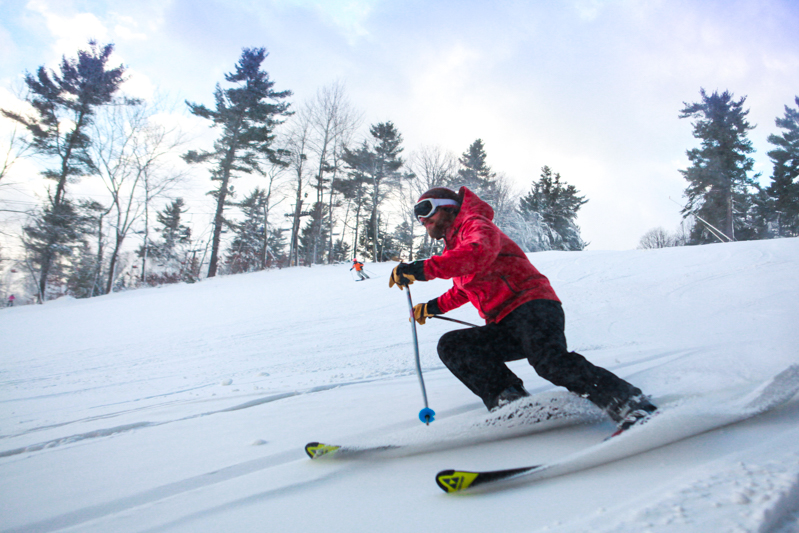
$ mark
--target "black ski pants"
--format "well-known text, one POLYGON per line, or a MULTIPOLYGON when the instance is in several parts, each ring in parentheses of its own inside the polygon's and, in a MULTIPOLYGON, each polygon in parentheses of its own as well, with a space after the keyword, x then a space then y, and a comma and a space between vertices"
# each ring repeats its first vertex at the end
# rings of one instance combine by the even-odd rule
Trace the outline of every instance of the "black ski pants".
POLYGON ((641 394, 640 390, 609 371, 594 365, 577 352, 568 352, 564 331, 565 319, 561 303, 550 300, 533 300, 520 306, 498 323, 491 323, 484 326, 450 331, 442 336, 438 344, 438 355, 447 368, 491 409, 496 405, 498 395, 512 385, 524 386, 522 380, 511 371, 505 363, 526 358, 541 377, 576 394, 587 398, 612 416, 618 408, 632 396, 641 394))

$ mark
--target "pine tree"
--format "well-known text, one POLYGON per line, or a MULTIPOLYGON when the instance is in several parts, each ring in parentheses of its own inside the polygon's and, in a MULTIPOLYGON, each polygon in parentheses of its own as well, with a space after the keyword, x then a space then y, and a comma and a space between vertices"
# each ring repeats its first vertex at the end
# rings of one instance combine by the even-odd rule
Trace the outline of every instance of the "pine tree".
POLYGON ((490 203, 491 203, 493 181, 496 177, 496 173, 486 164, 487 157, 482 139, 478 139, 471 144, 467 151, 463 153, 459 161, 461 168, 458 169, 456 181, 452 187, 455 191, 461 186, 465 186, 477 194, 490 203))
POLYGON ((63 197, 58 205, 52 205, 53 197, 49 197, 49 204, 44 206, 23 229, 24 233, 22 240, 29 258, 40 267, 40 275, 37 288, 39 292, 38 297, 40 303, 47 299, 47 286, 53 282, 60 283, 64 281, 61 274, 68 275, 68 270, 61 263, 82 247, 85 230, 84 220, 71 200, 63 197))
MULTIPOLYGON (((362 249, 366 250, 365 257, 380 262, 395 260, 399 257, 400 253, 399 246, 396 242, 394 236, 388 230, 388 224, 382 219, 381 214, 377 211, 376 216, 378 217, 376 221, 371 217, 365 225, 361 238, 361 245, 362 249)), ((375 216, 374 210, 372 215, 375 216)))
POLYGON ((299 241, 299 251, 300 255, 303 259, 304 264, 309 266, 323 259, 323 254, 319 254, 319 248, 318 243, 326 241, 329 235, 329 225, 323 223, 327 215, 327 206, 321 202, 316 202, 311 212, 312 214, 309 220, 302 229, 299 241))
POLYGON ((84 242, 79 252, 77 261, 67 281, 67 286, 69 294, 79 299, 92 297, 102 293, 98 277, 98 258, 93 252, 88 242, 84 242))
POLYGON ((365 140, 356 150, 344 149, 343 161, 347 172, 347 178, 335 181, 333 185, 355 208, 354 220, 353 243, 352 247, 354 255, 358 255, 360 239, 360 231, 362 215, 366 208, 367 192, 367 185, 375 165, 374 156, 365 140))
POLYGON ((268 230, 267 245, 267 254, 266 267, 279 266, 288 265, 288 260, 285 250, 288 243, 285 234, 288 230, 284 228, 278 228, 273 226, 268 230))
POLYGON ((183 199, 178 197, 156 214, 156 221, 159 226, 156 231, 161 234, 161 240, 157 242, 149 242, 146 250, 143 244, 137 252, 139 257, 147 256, 155 259, 161 268, 159 273, 148 273, 143 281, 156 285, 164 283, 175 283, 179 281, 194 281, 196 274, 192 259, 188 257, 188 248, 191 243, 191 229, 182 223, 182 216, 186 211, 183 199))
POLYGON ((356 211, 355 220, 355 250, 356 256, 360 245, 365 257, 370 257, 376 261, 383 261, 386 255, 378 250, 384 246, 387 238, 379 227, 381 216, 380 208, 390 191, 399 185, 407 176, 398 171, 405 164, 400 155, 404 149, 401 145, 403 138, 391 121, 370 126, 371 144, 365 141, 356 151, 345 149, 342 159, 348 171, 348 179, 339 181, 336 185, 346 198, 354 202, 356 211), (369 215, 363 233, 359 230, 362 211, 368 211, 369 215))
POLYGON ((74 264, 67 284, 69 293, 77 298, 92 297, 104 294, 102 280, 105 257, 105 246, 104 221, 109 209, 94 200, 83 200, 78 205, 82 223, 82 239, 84 243, 74 264), (96 240, 96 249, 92 252, 88 239, 93 236, 96 240))
POLYGON ((784 237, 799 236, 799 97, 795 97, 796 109, 785 106, 785 115, 775 120, 777 127, 786 130, 779 135, 769 135, 768 142, 774 145, 775 149, 767 152, 773 164, 772 182, 767 190, 768 197, 773 200, 773 210, 778 236, 784 237))
POLYGON ((239 223, 231 223, 235 236, 228 249, 228 255, 226 261, 229 266, 227 272, 234 273, 252 272, 263 268, 266 242, 264 237, 266 193, 263 189, 256 188, 237 205, 244 215, 244 219, 239 223))
POLYGON ((176 249, 178 245, 190 243, 191 229, 182 223, 182 216, 186 211, 183 198, 177 198, 168 205, 161 211, 156 214, 156 221, 161 227, 160 231, 163 241, 152 248, 155 256, 165 262, 180 260, 180 255, 176 249))
MULTIPOLYGON (((578 211, 588 200, 581 196, 575 186, 562 182, 559 173, 553 173, 549 166, 543 166, 539 180, 533 182, 530 192, 519 201, 519 213, 524 221, 531 225, 534 230, 527 240, 532 243, 539 241, 542 249, 576 251, 584 249, 586 245, 580 235, 580 230, 575 221, 578 211)), ((530 251, 539 251, 532 248, 530 251)))
POLYGON ((342 239, 336 239, 332 249, 332 253, 331 262, 336 263, 345 262, 350 259, 352 255, 350 251, 350 246, 342 239))
POLYGON ((398 255, 402 257, 407 257, 412 260, 414 251, 413 247, 414 239, 414 228, 411 223, 407 221, 404 221, 395 228, 393 236, 395 242, 398 248, 398 255), (406 250, 409 254, 403 254, 406 250))
POLYGON ((211 179, 219 184, 210 194, 217 200, 208 277, 216 276, 222 229, 227 223, 224 217, 224 209, 233 191, 231 180, 240 173, 261 172, 261 160, 265 159, 274 164, 282 164, 286 153, 272 148, 275 137, 274 129, 283 122, 280 118, 290 115, 289 103, 281 101, 291 95, 291 91, 276 92, 267 72, 261 70, 261 65, 267 55, 265 48, 245 48, 233 72, 225 75, 225 80, 235 86, 223 90, 218 83, 215 92, 215 109, 210 109, 203 105, 186 102, 192 114, 211 120, 222 131, 212 151, 203 152, 191 151, 183 155, 186 161, 192 163, 212 162, 211 179))
POLYGON ((374 154, 374 171, 371 177, 372 184, 371 191, 371 198, 372 210, 370 222, 372 231, 366 233, 371 235, 372 256, 375 261, 386 261, 395 255, 387 252, 387 243, 388 237, 381 237, 379 225, 380 215, 379 209, 388 192, 387 190, 397 186, 402 177, 399 171, 405 161, 399 156, 404 149, 401 145, 403 140, 401 135, 391 121, 371 126, 370 132, 375 142, 373 150, 374 154), (383 253, 378 252, 379 247, 383 248, 383 253))
POLYGON ((77 211, 67 196, 67 184, 83 176, 95 173, 95 165, 88 153, 92 143, 89 131, 99 107, 110 104, 124 79, 125 67, 107 68, 107 63, 113 51, 113 44, 100 46, 94 41, 89 41, 89 50, 79 50, 76 60, 63 57, 58 72, 40 66, 35 76, 29 73, 25 77, 25 83, 30 92, 28 103, 34 108, 34 116, 25 116, 2 109, 3 115, 24 125, 32 136, 32 148, 34 152, 52 161, 54 165, 42 173, 45 178, 55 182, 55 190, 49 190, 46 203, 33 222, 25 228, 25 242, 34 262, 39 268, 38 296, 40 302, 45 301, 50 270, 60 258, 70 254, 72 249, 80 245, 80 223, 77 211))
POLYGON ((736 101, 728 91, 709 95, 701 88, 702 102, 686 104, 679 114, 680 118, 695 118, 693 136, 701 141, 701 147, 688 150, 687 154, 692 166, 680 172, 689 183, 685 192, 688 202, 683 211, 684 218, 694 214, 704 222, 695 226, 691 239, 694 244, 713 242, 717 240, 708 225, 719 229, 729 240, 754 238, 756 234, 750 216, 753 203, 753 190, 757 188, 754 179, 748 175, 753 166, 753 159, 747 155, 754 151, 746 133, 753 128, 746 119, 749 111, 743 109, 746 96, 736 101))

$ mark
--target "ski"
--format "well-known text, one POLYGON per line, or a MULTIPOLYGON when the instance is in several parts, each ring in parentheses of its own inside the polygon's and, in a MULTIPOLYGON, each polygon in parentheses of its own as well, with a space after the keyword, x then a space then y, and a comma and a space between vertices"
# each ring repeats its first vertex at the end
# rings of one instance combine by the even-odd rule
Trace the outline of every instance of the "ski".
POLYGON ((508 405, 488 414, 469 412, 438 420, 429 426, 418 426, 396 433, 390 437, 382 437, 357 444, 342 445, 314 441, 305 445, 305 452, 311 459, 328 458, 351 458, 376 454, 401 456, 438 451, 543 432, 578 424, 596 422, 604 419, 605 415, 588 401, 564 391, 551 391, 526 398, 508 405))
POLYGON ((305 445, 305 451, 309 458, 314 459, 339 453, 343 455, 352 456, 362 455, 398 448, 399 446, 384 445, 386 446, 365 447, 334 445, 317 442, 311 442, 305 445))
POLYGON ((332 454, 341 449, 341 446, 335 445, 330 445, 322 443, 316 442, 311 442, 305 445, 305 450, 306 454, 312 459, 318 458, 328 454, 332 454))
POLYGON ((581 471, 629 457, 731 424, 742 421, 775 408, 789 401, 799 390, 799 365, 793 365, 747 393, 739 391, 723 394, 720 399, 717 394, 687 400, 679 404, 660 409, 656 413, 618 435, 552 463, 492 471, 444 470, 436 474, 436 483, 444 492, 451 493, 482 487, 486 488, 513 481, 526 483, 581 471))
POLYGON ((440 488, 445 492, 456 492, 461 491, 481 485, 505 480, 531 472, 543 466, 542 464, 533 466, 491 471, 478 472, 447 470, 439 472, 436 477, 436 481, 440 488))

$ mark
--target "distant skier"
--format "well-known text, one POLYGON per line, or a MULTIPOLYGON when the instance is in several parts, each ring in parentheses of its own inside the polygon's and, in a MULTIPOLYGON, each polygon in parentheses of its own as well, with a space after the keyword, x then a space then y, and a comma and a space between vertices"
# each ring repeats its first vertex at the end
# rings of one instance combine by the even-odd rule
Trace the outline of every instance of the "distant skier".
POLYGON ((400 289, 417 281, 453 278, 453 287, 442 296, 414 307, 414 319, 423 325, 427 318, 448 312, 470 301, 486 321, 485 326, 450 331, 441 337, 438 344, 439 357, 455 376, 483 401, 487 408, 491 410, 529 395, 520 379, 504 363, 526 358, 541 377, 591 401, 602 409, 624 430, 657 409, 639 389, 605 369, 595 366, 578 353, 568 351, 564 332, 565 320, 561 304, 547 278, 534 267, 522 250, 493 223, 493 209, 465 186, 458 193, 446 188, 433 188, 422 195, 414 208, 414 213, 432 239, 444 240, 446 246, 442 255, 409 263, 401 263, 392 271, 389 286, 398 285, 400 289))
POLYGON ((12 293, 8 298, 7 307, 14 307, 15 297, 12 293))
POLYGON ((364 268, 364 264, 358 261, 356 257, 353 260, 353 265, 350 270, 352 271, 354 268, 359 279, 355 281, 361 281, 369 278, 369 276, 365 273, 364 268))

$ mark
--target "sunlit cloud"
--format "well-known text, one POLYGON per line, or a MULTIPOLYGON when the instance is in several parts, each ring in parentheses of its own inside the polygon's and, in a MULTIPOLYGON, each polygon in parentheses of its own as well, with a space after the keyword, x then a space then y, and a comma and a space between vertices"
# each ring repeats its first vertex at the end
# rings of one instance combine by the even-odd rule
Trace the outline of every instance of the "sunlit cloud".
POLYGON ((57 58, 64 56, 69 57, 74 56, 77 49, 85 49, 88 41, 93 39, 101 43, 107 42, 110 36, 108 30, 98 17, 90 13, 80 13, 63 15, 53 10, 48 2, 40 0, 30 0, 27 5, 28 9, 41 15, 44 19, 47 28, 54 38, 51 48, 57 58))
POLYGON ((133 68, 127 68, 125 74, 127 78, 121 87, 121 91, 130 97, 146 100, 151 100, 156 91, 156 85, 151 81, 149 77, 133 68))
MULTIPOLYGON (((757 151, 755 168, 767 178, 771 174, 767 138, 785 105, 791 105, 799 83, 799 48, 795 28, 799 10, 791 0, 740 0, 728 5, 722 0, 570 0, 566 2, 500 2, 491 5, 474 0, 430 2, 419 0, 259 0, 255 2, 164 0, 70 2, 54 0, 33 0, 12 10, 12 22, 0 21, 0 45, 15 52, 0 59, 4 84, 43 64, 52 68, 62 54, 72 58, 91 38, 116 44, 111 63, 128 67, 125 94, 151 100, 161 91, 173 93, 179 102, 174 120, 187 113, 182 100, 211 103, 214 84, 224 81, 243 46, 266 46, 270 53, 266 67, 280 89, 290 89, 295 107, 332 79, 344 80, 354 105, 366 116, 361 139, 371 124, 391 119, 402 132, 407 153, 432 144, 460 156, 477 137, 484 140, 490 165, 526 190, 545 163, 589 197, 578 221, 593 248, 631 248, 650 226, 676 227, 681 215, 668 196, 680 197, 685 184, 678 170, 687 167, 685 151, 695 146, 690 121, 677 117, 684 103, 698 100, 700 87, 746 96, 751 122, 759 126, 750 134, 757 151)), ((205 142, 215 136, 204 122, 186 125, 205 142)))

